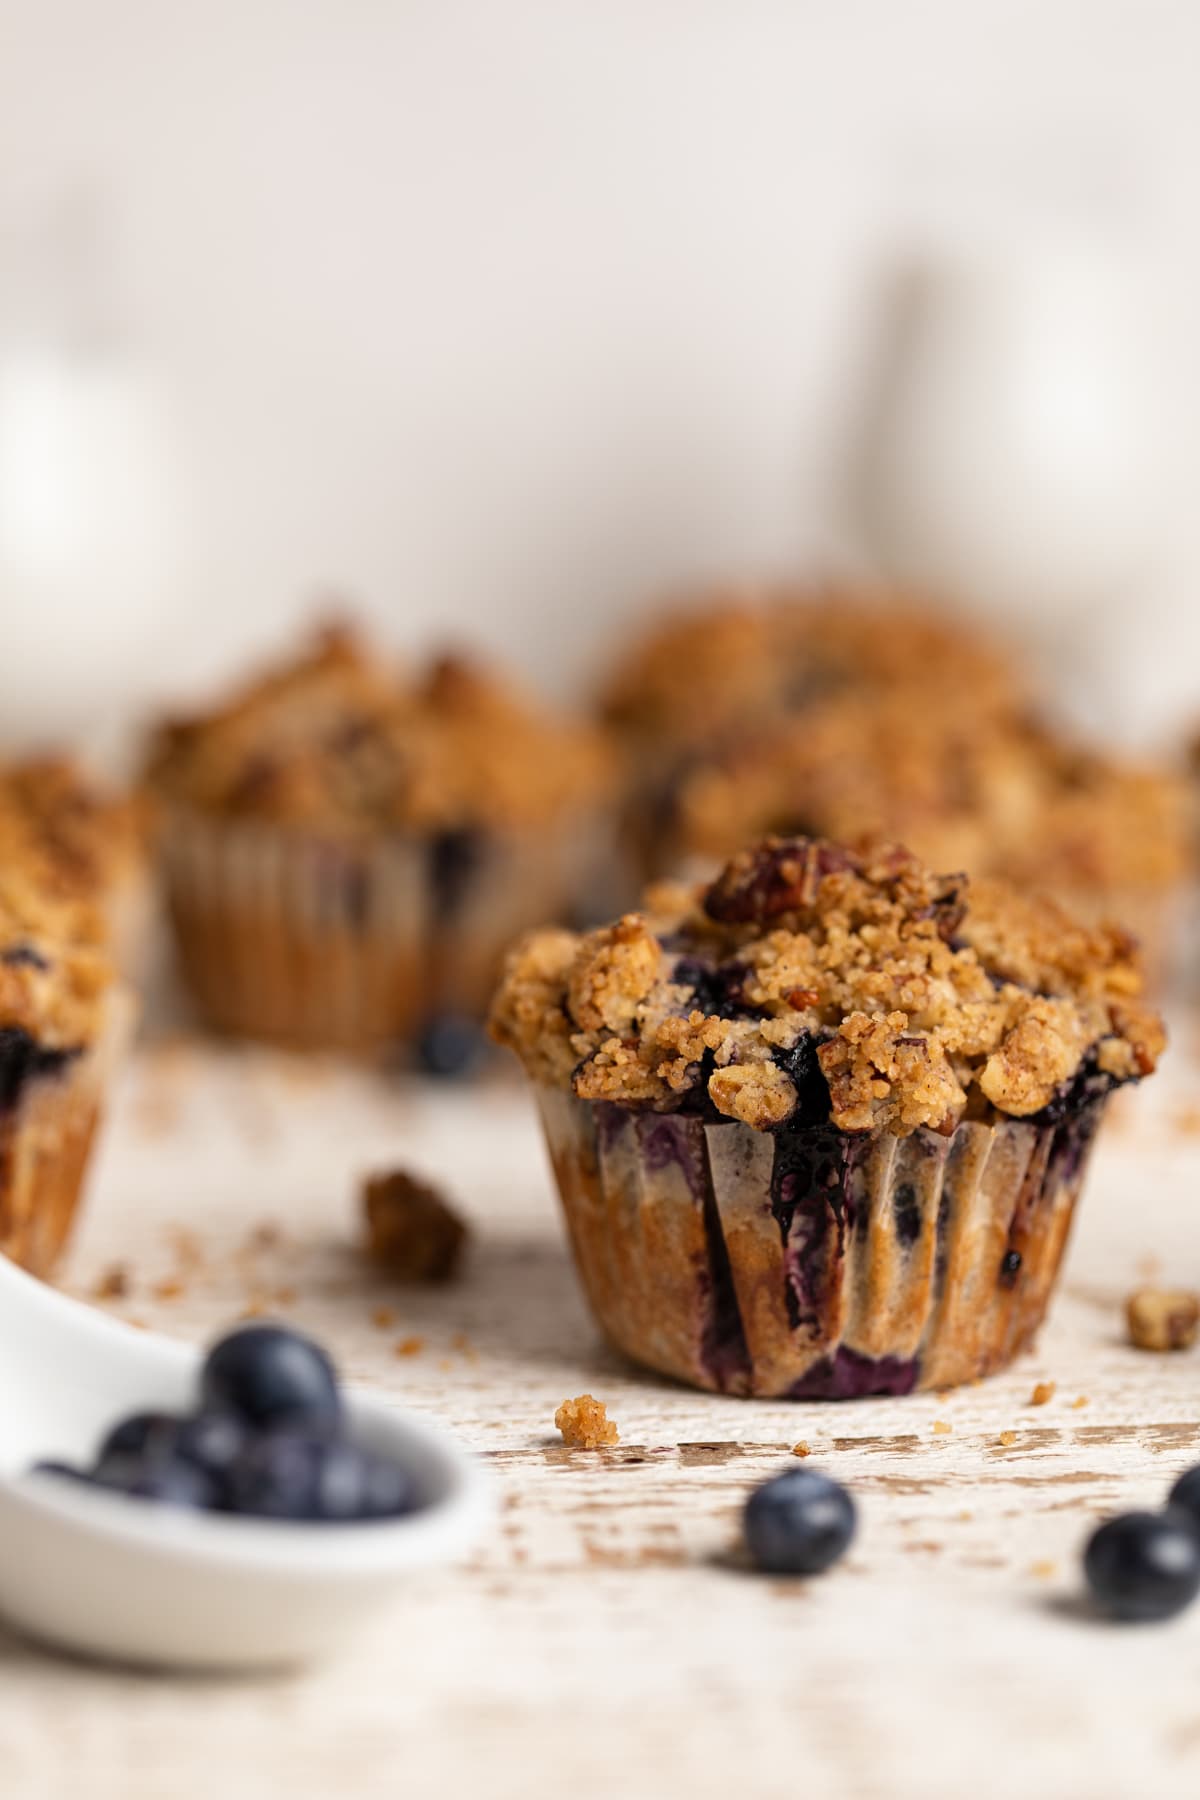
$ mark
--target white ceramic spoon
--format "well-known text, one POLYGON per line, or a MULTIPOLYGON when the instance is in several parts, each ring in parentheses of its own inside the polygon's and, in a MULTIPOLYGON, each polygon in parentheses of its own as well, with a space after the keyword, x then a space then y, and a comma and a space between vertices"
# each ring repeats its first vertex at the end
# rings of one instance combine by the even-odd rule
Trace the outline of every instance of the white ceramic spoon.
POLYGON ((342 1526, 281 1523, 205 1514, 108 1493, 28 1469, 42 1458, 89 1462, 104 1431, 120 1417, 141 1410, 185 1410, 194 1405, 201 1354, 194 1349, 124 1326, 38 1283, 0 1256, 0 1615, 35 1637, 81 1652, 145 1664, 228 1669, 293 1664, 330 1650, 417 1569, 457 1556, 473 1542, 490 1512, 486 1484, 479 1464, 442 1432, 399 1410, 349 1393, 346 1403, 353 1438, 396 1459, 414 1473, 424 1506, 397 1521, 342 1526))

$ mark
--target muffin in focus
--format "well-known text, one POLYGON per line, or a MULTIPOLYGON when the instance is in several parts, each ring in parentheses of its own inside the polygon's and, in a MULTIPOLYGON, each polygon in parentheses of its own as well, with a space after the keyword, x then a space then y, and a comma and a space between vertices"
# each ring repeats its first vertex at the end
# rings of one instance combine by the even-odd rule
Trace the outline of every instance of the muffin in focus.
POLYGON ((6 859, 0 867, 0 1251, 36 1274, 48 1276, 67 1239, 77 1211, 90 1151, 112 1069, 131 1022, 132 1001, 116 980, 105 944, 107 927, 102 908, 82 896, 46 891, 39 866, 6 859))
POLYGON ((412 1037, 446 1014, 482 1017, 504 947, 515 933, 538 919, 563 917, 587 880, 609 803, 609 757, 603 738, 590 727, 544 716, 492 676, 449 658, 408 679, 368 650, 351 630, 327 629, 294 660, 254 681, 221 707, 161 727, 150 748, 146 783, 157 804, 161 861, 182 971, 204 1017, 219 1029, 301 1048, 371 1051, 412 1037))
POLYGON ((698 1386, 737 1394, 837 1398, 956 1385, 1001 1367, 1031 1341, 1046 1311, 1097 1129, 1110 1091, 1152 1072, 1164 1043, 1161 1021, 1140 1003, 1141 976, 1130 941, 1115 930, 1082 928, 1050 902, 1028 900, 1001 882, 935 875, 904 850, 882 845, 856 854, 825 841, 769 839, 733 859, 710 886, 653 892, 644 911, 586 936, 544 930, 513 950, 491 1014, 493 1035, 518 1053, 535 1087, 580 1276, 608 1338, 638 1362, 698 1386))

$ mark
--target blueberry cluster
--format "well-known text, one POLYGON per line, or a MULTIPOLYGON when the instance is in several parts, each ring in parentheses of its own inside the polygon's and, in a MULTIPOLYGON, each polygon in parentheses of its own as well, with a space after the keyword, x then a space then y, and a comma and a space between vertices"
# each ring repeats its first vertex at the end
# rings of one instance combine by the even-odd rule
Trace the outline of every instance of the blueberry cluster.
POLYGON ((1200 1468, 1200 1464, 1184 1473, 1171 1490, 1164 1511, 1136 1511, 1113 1518, 1097 1529, 1086 1547, 1084 1563, 1086 1577, 1094 1600, 1105 1612, 1120 1620, 1143 1621, 1170 1618, 1192 1602, 1200 1590, 1200 1468))
POLYGON ((856 1510, 850 1494, 840 1483, 814 1469, 795 1467, 764 1483, 751 1494, 744 1511, 743 1525, 746 1548, 757 1567, 772 1574, 819 1574, 838 1560, 848 1547, 856 1529, 856 1510))
POLYGON ((213 1346, 202 1368, 199 1409, 187 1415, 143 1411, 120 1421, 109 1430, 90 1469, 55 1462, 36 1465, 42 1471, 131 1496, 196 1509, 280 1520, 341 1523, 394 1518, 414 1510, 420 1503, 411 1476, 403 1467, 351 1442, 344 1433, 344 1419, 335 1369, 323 1349, 309 1338, 284 1326, 254 1323, 232 1332, 213 1346))

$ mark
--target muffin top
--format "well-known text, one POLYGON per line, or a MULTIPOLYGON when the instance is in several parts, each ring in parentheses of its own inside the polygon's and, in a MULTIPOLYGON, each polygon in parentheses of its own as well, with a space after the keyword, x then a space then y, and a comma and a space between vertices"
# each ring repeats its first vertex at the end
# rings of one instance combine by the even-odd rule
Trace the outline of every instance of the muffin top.
POLYGON ((658 754, 723 742, 741 728, 760 729, 765 721, 793 717, 837 694, 920 690, 926 700, 964 702, 974 714, 1017 706, 1024 690, 1010 661, 985 637, 907 599, 868 590, 746 589, 726 591, 706 604, 676 611, 639 641, 612 674, 600 700, 605 717, 643 750, 658 754))
POLYGON ((46 892, 36 873, 7 861, 0 863, 0 1034, 20 1033, 47 1051, 68 1051, 85 1047, 98 1036, 115 973, 103 946, 103 928, 94 907, 46 892))
POLYGON ((584 936, 555 929, 532 934, 512 951, 492 1012, 492 1035, 516 1051, 534 1078, 592 1100, 660 1111, 698 1111, 739 1120, 755 1129, 827 1123, 846 1131, 907 1135, 924 1126, 946 1134, 963 1118, 1044 1116, 1152 1072, 1165 1042, 1161 1019, 1140 1004, 1141 976, 1132 939, 1112 928, 1085 930, 1052 903, 1025 898, 1000 881, 934 874, 904 849, 881 843, 857 854, 825 840, 769 838, 738 855, 709 886, 651 890, 644 910, 584 936))
POLYGON ((920 708, 905 694, 842 695, 815 705, 806 716, 742 738, 682 773, 673 795, 672 822, 676 851, 720 858, 762 832, 801 828, 837 839, 883 834, 903 841, 936 866, 1004 876, 1023 888, 1159 889, 1181 880, 1189 864, 1189 813, 1185 785, 1172 771, 1083 747, 1024 718, 978 715, 953 707, 920 708))
POLYGON ((83 905, 98 901, 136 865, 140 849, 140 832, 135 803, 106 789, 69 756, 52 754, 0 764, 0 859, 5 865, 18 864, 26 877, 45 889, 48 904, 56 900, 83 905))
POLYGON ((546 822, 599 797, 609 782, 608 752, 601 735, 590 727, 545 716, 491 675, 453 658, 443 658, 418 677, 408 679, 366 648, 352 629, 339 625, 325 629, 294 659, 251 682, 224 705, 196 717, 165 722, 152 740, 147 767, 148 785, 159 796, 205 813, 316 829, 351 836, 402 828, 441 830, 467 825, 520 827, 546 822))

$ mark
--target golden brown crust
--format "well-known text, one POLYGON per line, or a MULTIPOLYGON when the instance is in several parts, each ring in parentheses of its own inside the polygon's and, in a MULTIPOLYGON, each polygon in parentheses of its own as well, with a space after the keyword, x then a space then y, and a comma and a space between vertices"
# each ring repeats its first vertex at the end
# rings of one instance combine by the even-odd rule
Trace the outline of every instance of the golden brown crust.
POLYGON ((141 841, 140 823, 133 800, 106 789, 68 755, 50 754, 0 764, 0 854, 5 862, 17 859, 33 865, 50 893, 66 899, 98 900, 132 870, 139 858, 141 841))
POLYGON ((548 823, 573 807, 598 801, 610 781, 609 751, 600 733, 585 725, 545 717, 495 678, 455 659, 444 658, 418 679, 403 679, 344 626, 325 630, 294 659, 256 679, 222 706, 197 717, 163 724, 150 746, 146 781, 157 796, 204 813, 309 827, 352 837, 397 828, 440 830, 470 825, 523 827, 548 823))
POLYGON ((856 853, 822 841, 769 839, 742 854, 672 914, 631 915, 593 934, 536 933, 513 951, 492 1011, 492 1035, 517 1052, 536 1079, 586 1098, 668 1111, 701 1095, 720 1113, 768 1131, 821 1093, 827 1118, 840 1129, 908 1134, 924 1126, 947 1133, 969 1111, 1027 1117, 1041 1111, 1088 1071, 1101 1085, 1139 1078, 1153 1069, 1165 1041, 1160 1019, 1140 1004, 1140 974, 1132 941, 1117 931, 1080 927, 1051 902, 1024 898, 996 880, 970 886, 964 876, 936 876, 901 848, 880 844, 856 853))

